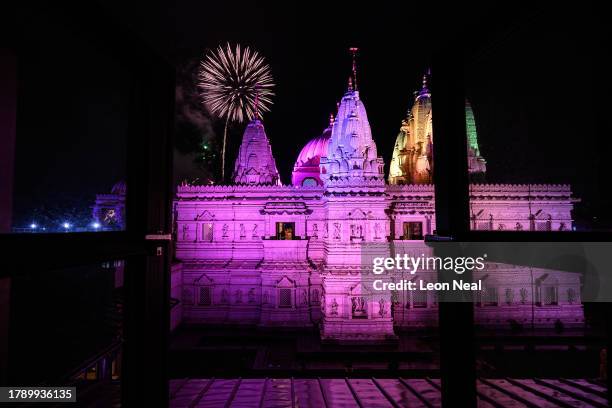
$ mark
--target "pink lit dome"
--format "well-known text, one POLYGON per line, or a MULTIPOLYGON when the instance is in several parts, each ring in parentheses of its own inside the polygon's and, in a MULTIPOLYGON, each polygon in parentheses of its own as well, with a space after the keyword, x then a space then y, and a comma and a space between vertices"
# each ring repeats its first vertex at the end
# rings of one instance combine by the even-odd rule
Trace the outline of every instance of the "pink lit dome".
POLYGON ((302 149, 295 164, 292 176, 292 184, 298 186, 314 186, 323 184, 320 177, 320 170, 319 166, 321 156, 326 156, 329 142, 331 136, 333 119, 332 119, 329 126, 324 131, 321 135, 309 141, 302 149))

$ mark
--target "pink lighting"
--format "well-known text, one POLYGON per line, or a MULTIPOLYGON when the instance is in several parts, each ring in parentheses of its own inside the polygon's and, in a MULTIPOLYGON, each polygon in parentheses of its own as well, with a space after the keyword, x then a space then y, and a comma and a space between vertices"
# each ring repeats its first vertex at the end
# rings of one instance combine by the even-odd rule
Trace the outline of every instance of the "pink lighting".
MULTIPOLYGON (((374 275, 367 271, 367 248, 375 248, 377 257, 386 257, 400 247, 422 254, 430 250, 422 239, 436 230, 434 185, 430 184, 434 158, 429 153, 433 140, 430 124, 431 111, 429 90, 418 95, 417 108, 408 120, 422 125, 405 124, 394 153, 393 176, 385 183, 384 160, 378 154, 364 105, 356 88, 350 87, 339 102, 337 114, 323 134, 309 141, 299 153, 292 175, 292 185, 281 185, 269 140, 261 120, 255 118, 246 127, 234 167, 233 185, 182 185, 178 187, 175 204, 176 254, 181 266, 173 269, 172 292, 182 299, 180 309, 173 316, 173 328, 180 321, 188 325, 222 324, 267 327, 320 327, 321 340, 333 342, 367 342, 396 341, 395 330, 437 326, 438 313, 435 293, 373 291, 374 275), (402 159, 413 143, 424 150, 410 152, 414 166, 404 168, 402 159)), ((579 298, 580 280, 578 274, 492 263, 482 278, 487 289, 474 313, 479 324, 488 325, 534 322, 541 327, 553 326, 558 321, 567 326, 584 324, 584 312, 579 298), (541 280, 541 288, 532 287, 532 275, 541 280)), ((574 199, 569 185, 471 184, 471 223, 474 229, 559 230, 571 228, 574 199), (541 197, 536 203, 531 196, 541 197)), ((413 277, 435 286, 437 279, 436 271, 418 269, 413 277)))
POLYGON ((292 184, 296 186, 307 185, 323 185, 320 175, 320 158, 327 155, 327 150, 333 124, 333 120, 322 134, 308 142, 301 151, 296 161, 292 175, 292 184))

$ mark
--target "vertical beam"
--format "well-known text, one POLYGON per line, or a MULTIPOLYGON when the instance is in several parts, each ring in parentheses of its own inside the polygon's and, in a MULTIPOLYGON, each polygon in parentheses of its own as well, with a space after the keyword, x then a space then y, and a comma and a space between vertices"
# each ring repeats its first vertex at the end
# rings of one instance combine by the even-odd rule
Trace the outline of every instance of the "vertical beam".
MULTIPOLYGON (((463 86, 463 62, 459 45, 450 44, 442 48, 433 59, 431 80, 434 142, 434 173, 437 235, 457 240, 469 231, 469 207, 466 126, 465 121, 465 94, 463 86)), ((449 299, 441 299, 439 306, 440 355, 440 368, 442 383, 442 403, 444 407, 461 406, 477 406, 475 358, 473 339, 473 304, 466 302, 456 303, 449 299)), ((452 279, 448 272, 443 276, 439 271, 439 282, 452 279)), ((455 256, 460 255, 455 253, 439 253, 440 249, 436 247, 436 255, 445 256, 455 256)), ((471 279, 466 273, 461 278, 471 279)))
MULTIPOLYGON (((17 90, 17 63, 16 58, 10 50, 0 49, 0 175, 0 233, 10 233, 12 225, 12 214, 16 128, 17 90)), ((8 377, 8 367, 10 304, 11 277, 0 278, 0 385, 5 385, 8 377)))
POLYGON ((10 307, 11 277, 5 277, 0 279, 0 385, 7 385, 9 368, 9 351, 10 307))
MULTIPOLYGON (((147 234, 169 234, 171 223, 172 184, 171 180, 173 119, 174 109, 174 70, 164 62, 146 50, 138 48, 134 50, 132 79, 133 87, 128 146, 128 172, 126 218, 128 234, 135 240, 144 240, 147 234)), ((170 289, 170 241, 161 239, 147 241, 148 255, 128 259, 126 264, 125 287, 124 348, 122 370, 122 406, 168 406, 169 395, 167 357, 170 317, 169 293, 170 289)))
POLYGON ((465 90, 463 84, 464 79, 462 58, 458 51, 446 47, 433 58, 431 82, 434 144, 434 173, 437 235, 458 238, 469 231, 469 211, 467 141, 465 115, 465 90))
POLYGON ((17 92, 17 61, 12 52, 6 49, 0 49, 0 173, 2 176, 0 178, 0 233, 7 233, 11 232, 13 195, 16 130, 17 92))

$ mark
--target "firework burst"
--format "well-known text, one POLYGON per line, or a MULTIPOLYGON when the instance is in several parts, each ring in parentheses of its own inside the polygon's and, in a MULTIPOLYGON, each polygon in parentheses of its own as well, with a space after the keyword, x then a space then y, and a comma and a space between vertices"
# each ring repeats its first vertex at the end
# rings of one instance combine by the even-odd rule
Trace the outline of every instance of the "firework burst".
POLYGON ((202 92, 203 101, 213 115, 233 122, 242 122, 246 119, 251 120, 255 115, 256 108, 259 112, 268 112, 272 101, 274 83, 269 66, 261 55, 247 47, 243 47, 238 44, 233 48, 228 42, 224 47, 220 46, 215 50, 209 51, 200 64, 199 79, 199 86, 202 92), (256 93, 258 97, 257 109, 255 105, 256 93))
POLYGON ((225 181, 225 156, 228 125, 230 121, 243 122, 245 118, 249 120, 263 112, 268 112, 272 102, 274 83, 269 66, 258 52, 246 47, 242 47, 238 44, 233 48, 228 42, 224 47, 220 45, 216 50, 210 50, 200 63, 199 80, 199 85, 204 103, 212 114, 225 120, 225 125, 222 148, 222 181, 225 181))

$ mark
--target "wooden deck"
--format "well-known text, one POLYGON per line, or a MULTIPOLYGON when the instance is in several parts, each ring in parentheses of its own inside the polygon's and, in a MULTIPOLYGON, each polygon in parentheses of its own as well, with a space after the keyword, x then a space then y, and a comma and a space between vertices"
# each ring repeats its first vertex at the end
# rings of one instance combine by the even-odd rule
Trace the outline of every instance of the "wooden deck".
MULTIPOLYGON (((273 407, 277 408, 314 407, 326 407, 330 408, 343 407, 437 407, 441 406, 440 379, 367 378, 335 379, 321 378, 315 379, 266 378, 264 379, 192 379, 172 380, 170 384, 171 408, 196 407, 273 407)), ((478 407, 528 407, 537 408, 560 407, 607 407, 606 388, 598 380, 570 379, 488 379, 480 378, 478 382, 478 407)))

